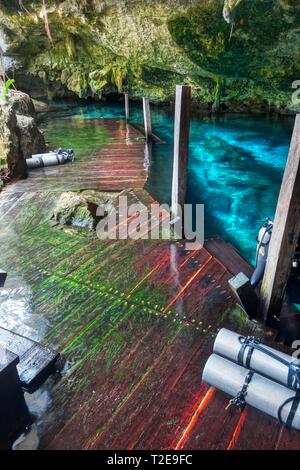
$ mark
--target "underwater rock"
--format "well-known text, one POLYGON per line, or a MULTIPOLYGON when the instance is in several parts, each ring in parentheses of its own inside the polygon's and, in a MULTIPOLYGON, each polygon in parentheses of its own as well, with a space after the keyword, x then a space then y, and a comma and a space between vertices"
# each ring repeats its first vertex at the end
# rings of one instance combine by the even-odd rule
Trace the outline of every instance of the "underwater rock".
POLYGON ((80 193, 89 203, 92 203, 97 205, 97 206, 111 202, 119 193, 106 192, 102 192, 94 190, 85 190, 80 193))
POLYGON ((13 177, 22 177, 26 175, 26 163, 20 147, 20 132, 17 123, 17 119, 15 111, 12 105, 0 106, 0 170, 1 170, 13 177))
POLYGON ((34 106, 35 110, 37 113, 46 112, 49 110, 49 105, 46 103, 42 101, 32 99, 34 106))
POLYGON ((33 117, 21 115, 17 114, 17 125, 20 132, 20 148, 25 158, 30 158, 33 154, 45 151, 46 150, 46 146, 44 138, 37 126, 35 119, 33 117))
POLYGON ((94 230, 99 219, 96 215, 98 204, 89 201, 83 196, 77 193, 71 192, 65 192, 60 195, 50 220, 51 223, 56 222, 61 225, 71 225, 74 227, 90 230, 94 230))

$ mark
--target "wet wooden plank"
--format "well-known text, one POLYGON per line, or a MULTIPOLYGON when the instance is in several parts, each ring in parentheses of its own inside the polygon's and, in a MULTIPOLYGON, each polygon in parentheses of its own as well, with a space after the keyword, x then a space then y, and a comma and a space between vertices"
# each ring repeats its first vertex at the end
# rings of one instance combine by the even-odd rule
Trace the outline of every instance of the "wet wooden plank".
POLYGON ((141 133, 123 120, 97 119, 90 119, 91 125, 100 126, 104 129, 109 140, 102 148, 88 156, 81 156, 72 163, 53 167, 48 167, 30 171, 27 179, 20 181, 6 189, 5 194, 23 192, 68 191, 76 191, 86 189, 94 189, 104 191, 120 191, 126 188, 143 188, 147 179, 147 170, 145 154, 145 140, 141 133))
POLYGON ((27 391, 31 393, 35 391, 43 382, 47 378, 52 367, 58 358, 59 354, 50 349, 45 347, 38 343, 16 333, 0 327, 0 344, 7 349, 15 354, 19 357, 19 363, 17 367, 22 387, 27 391))
MULTIPOLYGON (((265 419, 251 413, 225 412, 226 397, 200 381, 203 367, 212 350, 213 339, 220 326, 231 326, 253 334, 254 326, 246 323, 241 326, 228 317, 228 310, 235 304, 228 285, 228 279, 239 270, 250 274, 251 268, 231 246, 219 240, 208 241, 205 248, 194 253, 185 251, 182 243, 158 240, 100 240, 95 237, 85 237, 49 226, 46 222, 49 206, 54 193, 105 184, 110 188, 127 178, 137 175, 136 183, 144 173, 144 143, 139 133, 119 120, 93 120, 93 126, 106 126, 109 137, 107 145, 89 155, 82 156, 75 164, 53 169, 38 170, 32 178, 14 185, 0 196, 0 205, 6 211, 0 215, 1 266, 12 275, 19 275, 30 287, 33 296, 30 302, 32 312, 46 318, 49 324, 44 340, 47 347, 57 346, 68 363, 62 379, 50 390, 52 405, 44 419, 47 424, 41 432, 41 448, 74 449, 122 448, 135 449, 189 449, 194 448, 213 449, 269 447, 288 448, 288 437, 283 433, 277 434, 265 419), (259 437, 265 428, 273 436, 269 439, 251 437, 257 420, 259 437), (76 163, 83 170, 77 178, 76 163), (114 178, 104 173, 107 167, 114 178), (127 174, 120 167, 126 164, 127 174)), ((140 186, 136 191, 128 194, 130 202, 142 202, 146 207, 155 202, 140 186)), ((142 233, 149 234, 149 226, 141 226, 142 233)), ((295 436, 291 445, 297 445, 295 436)))
POLYGON ((210 238, 205 241, 205 247, 212 255, 216 256, 219 261, 225 266, 232 275, 235 275, 241 271, 250 278, 253 272, 253 269, 250 265, 237 251, 232 245, 228 243, 217 237, 210 238))

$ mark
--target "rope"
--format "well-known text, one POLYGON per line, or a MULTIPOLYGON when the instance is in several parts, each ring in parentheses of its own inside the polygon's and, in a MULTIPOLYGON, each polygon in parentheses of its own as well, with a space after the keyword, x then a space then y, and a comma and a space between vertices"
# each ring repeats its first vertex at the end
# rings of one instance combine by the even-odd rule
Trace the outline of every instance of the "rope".
POLYGON ((295 390, 300 390, 300 364, 296 363, 292 363, 268 349, 267 349, 258 341, 254 337, 248 336, 246 337, 240 336, 239 341, 242 345, 238 355, 238 364, 244 366, 244 355, 247 347, 251 348, 249 349, 246 361, 246 367, 250 369, 250 364, 253 353, 255 349, 265 354, 281 363, 287 367, 288 367, 288 381, 287 385, 291 388, 295 390))
POLYGON ((248 391, 248 387, 253 377, 254 373, 253 371, 249 371, 245 378, 245 380, 243 386, 241 390, 235 397, 230 400, 228 405, 226 408, 226 410, 231 406, 233 405, 241 410, 242 412, 246 405, 246 398, 248 391))
POLYGON ((284 401, 282 405, 279 407, 278 412, 278 419, 280 423, 290 429, 292 428, 292 424, 300 402, 300 393, 298 392, 293 396, 284 401), (284 422, 282 415, 283 410, 286 405, 290 403, 291 402, 293 402, 288 416, 286 422, 284 422))

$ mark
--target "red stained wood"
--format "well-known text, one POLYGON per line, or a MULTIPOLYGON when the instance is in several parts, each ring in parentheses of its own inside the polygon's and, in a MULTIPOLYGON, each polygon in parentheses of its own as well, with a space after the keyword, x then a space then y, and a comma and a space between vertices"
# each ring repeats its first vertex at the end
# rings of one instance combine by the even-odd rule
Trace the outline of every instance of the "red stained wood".
MULTIPOLYGON (((140 135, 120 121, 112 120, 107 124, 99 120, 96 124, 110 127, 111 141, 90 159, 88 168, 82 168, 80 176, 76 176, 76 164, 82 165, 81 161, 60 168, 39 170, 34 177, 11 186, 0 197, 0 227, 13 235, 11 239, 0 233, 0 240, 4 247, 1 254, 1 265, 22 275, 33 290, 32 308, 49 319, 50 328, 43 342, 48 345, 56 345, 70 363, 69 372, 50 390, 51 404, 41 430, 41 448, 54 449, 267 449, 300 449, 299 433, 282 430, 274 420, 248 407, 242 414, 233 409, 225 410, 229 397, 203 383, 201 378, 204 365, 212 351, 214 338, 219 328, 225 326, 247 334, 255 334, 256 324, 234 322, 226 313, 235 305, 227 280, 239 271, 251 275, 251 268, 240 256, 233 247, 218 239, 208 240, 204 248, 196 252, 185 251, 182 243, 163 240, 100 240, 90 237, 84 239, 49 227, 50 238, 43 224, 54 197, 53 192, 92 188, 101 189, 139 186, 136 190, 127 193, 130 202, 141 202, 147 206, 155 202, 142 188, 141 181, 148 176, 144 164, 144 143, 140 141, 140 135), (16 246, 20 257, 24 252, 30 262, 16 263, 16 246), (36 208, 31 214, 29 209, 33 204, 36 208), (120 165, 126 164, 126 175, 120 165)), ((140 229, 146 235, 150 228, 144 224, 140 229)), ((261 338, 265 333, 256 328, 261 338)))
POLYGON ((88 158, 75 159, 74 163, 31 170, 26 180, 22 180, 10 187, 7 191, 19 192, 56 191, 76 191, 84 189, 91 189, 103 191, 120 191, 126 188, 143 188, 146 182, 148 173, 145 155, 145 142, 141 133, 123 120, 109 119, 92 120, 93 125, 104 127, 110 141, 88 158))

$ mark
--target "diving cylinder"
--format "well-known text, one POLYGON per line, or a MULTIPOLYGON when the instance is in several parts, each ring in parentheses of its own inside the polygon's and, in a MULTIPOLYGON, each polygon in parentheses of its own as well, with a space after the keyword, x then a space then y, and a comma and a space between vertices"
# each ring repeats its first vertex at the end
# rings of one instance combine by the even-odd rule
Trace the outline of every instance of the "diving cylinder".
POLYGON ((263 278, 264 273, 268 255, 269 247, 270 242, 273 228, 273 222, 268 218, 267 221, 261 228, 258 235, 257 240, 258 243, 256 253, 256 266, 250 280, 251 285, 255 288, 263 278))
MULTIPOLYGON (((291 426, 300 431, 300 405, 295 409, 293 398, 296 396, 296 392, 291 390, 256 373, 254 373, 250 382, 247 388, 247 392, 245 396, 245 402, 251 406, 273 417, 278 419, 278 412, 282 406, 280 415, 282 423, 286 424, 292 415, 293 416, 291 426)), ((205 365, 202 378, 208 384, 219 389, 232 397, 237 396, 242 389, 244 385, 249 372, 248 370, 216 354, 212 354, 205 365)))
POLYGON ((32 158, 26 159, 27 168, 31 169, 43 167, 47 166, 51 166, 63 164, 70 161, 73 162, 74 160, 74 153, 73 149, 68 149, 64 151, 60 148, 53 152, 32 155, 32 158))
POLYGON ((47 153, 38 155, 33 155, 32 158, 26 159, 27 167, 27 168, 31 169, 43 167, 47 166, 51 166, 63 164, 65 162, 65 158, 63 154, 61 153, 49 152, 51 153, 47 153))
POLYGON ((257 343, 265 350, 283 360, 282 362, 275 358, 258 349, 253 349, 251 355, 251 343, 248 347, 247 344, 240 358, 241 350, 245 337, 229 330, 223 327, 219 332, 215 340, 213 351, 214 353, 222 356, 236 363, 244 366, 284 385, 293 388, 291 385, 291 373, 289 365, 300 366, 300 361, 286 354, 273 349, 260 343, 257 343))

